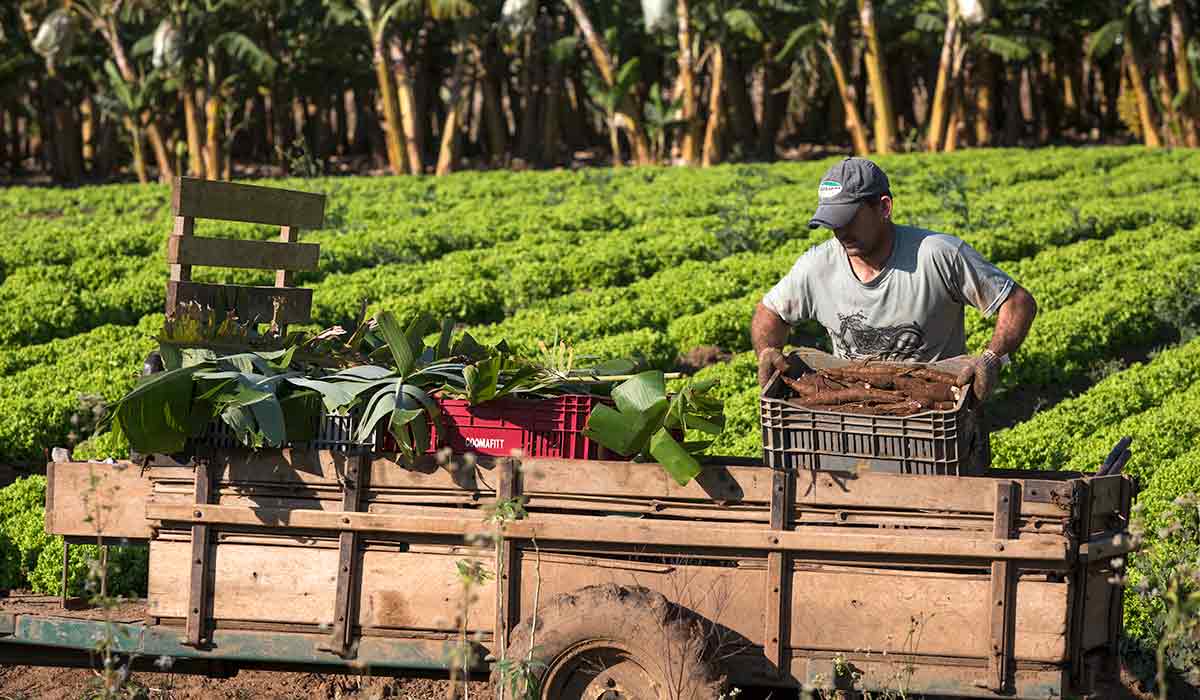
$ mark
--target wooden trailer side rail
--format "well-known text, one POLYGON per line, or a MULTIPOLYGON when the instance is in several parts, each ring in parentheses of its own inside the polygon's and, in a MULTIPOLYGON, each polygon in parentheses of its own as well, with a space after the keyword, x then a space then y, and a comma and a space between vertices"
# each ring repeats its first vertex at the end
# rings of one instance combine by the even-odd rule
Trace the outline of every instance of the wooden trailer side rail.
MULTIPOLYGON (((152 617, 182 640, 196 602, 209 602, 208 645, 197 645, 196 653, 216 653, 217 632, 269 624, 273 617, 252 604, 277 562, 303 567, 299 588, 280 592, 304 609, 281 603, 285 621, 279 633, 318 635, 329 660, 359 658, 367 639, 453 634, 434 619, 436 608, 454 594, 453 559, 464 556, 491 559, 490 550, 462 546, 474 536, 500 534, 501 575, 481 592, 471 627, 491 649, 530 610, 531 552, 536 537, 545 596, 567 591, 590 580, 661 581, 695 575, 736 580, 740 599, 730 628, 760 651, 737 657, 739 667, 755 681, 791 684, 828 674, 834 654, 849 655, 866 679, 909 653, 882 637, 873 621, 897 617, 908 603, 890 609, 890 595, 928 597, 936 610, 928 641, 912 648, 909 691, 943 692, 988 697, 1011 693, 1031 698, 1046 688, 1086 687, 1086 658, 1109 647, 1120 620, 1120 592, 1107 583, 1107 561, 1129 550, 1129 540, 1117 538, 1128 510, 1128 479, 1039 474, 1034 478, 913 477, 887 474, 786 473, 743 464, 708 464, 700 478, 681 488, 655 465, 542 459, 484 459, 466 469, 426 462, 403 466, 390 455, 363 456, 286 450, 257 453, 224 450, 207 461, 210 500, 196 501, 196 466, 152 462, 141 477, 154 482, 139 525, 151 531, 158 563, 152 570, 152 617), (508 497, 526 499, 528 518, 498 525, 485 523, 485 505, 508 497), (206 577, 179 566, 197 540, 188 534, 200 526, 210 532, 206 577), (217 580, 216 588, 194 595, 188 580, 217 580), (973 620, 960 632, 951 624, 956 614, 973 620), (869 650, 888 652, 883 665, 869 650)), ((99 465, 56 465, 60 472, 95 470, 99 465)), ((63 494, 50 494, 59 513, 63 494)), ((65 518, 48 516, 59 529, 65 518)))

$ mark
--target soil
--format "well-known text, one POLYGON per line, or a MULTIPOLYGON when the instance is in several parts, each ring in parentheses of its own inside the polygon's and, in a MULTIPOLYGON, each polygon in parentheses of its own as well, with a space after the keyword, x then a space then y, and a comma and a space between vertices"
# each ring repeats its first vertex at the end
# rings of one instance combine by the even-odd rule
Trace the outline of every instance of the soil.
POLYGON ((733 354, 717 346, 711 345, 701 345, 679 356, 676 363, 676 369, 683 372, 692 373, 711 365, 725 362, 732 358, 733 354))

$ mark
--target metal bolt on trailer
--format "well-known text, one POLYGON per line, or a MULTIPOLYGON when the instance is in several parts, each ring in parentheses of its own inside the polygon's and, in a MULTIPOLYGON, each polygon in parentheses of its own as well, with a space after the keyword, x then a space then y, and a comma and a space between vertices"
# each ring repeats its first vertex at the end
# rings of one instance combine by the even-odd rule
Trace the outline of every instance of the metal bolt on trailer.
MULTIPOLYGON (((489 456, 445 464, 430 456, 410 462, 371 446, 312 444, 256 451, 214 442, 177 458, 154 454, 115 464, 65 461, 48 464, 46 530, 74 542, 135 542, 150 548, 149 594, 141 620, 116 625, 117 648, 143 666, 167 656, 174 671, 225 675, 252 668, 402 675, 448 673, 463 614, 475 675, 488 674, 487 654, 538 660, 542 698, 717 698, 721 683, 977 697, 1049 698, 1088 692, 1096 673, 1116 651, 1123 599, 1111 563, 1131 547, 1125 531, 1133 486, 1127 477, 1053 472, 989 472, 977 477, 799 469, 742 459, 712 458, 693 482, 681 487, 653 463, 489 456), (478 585, 476 602, 464 607, 456 563, 478 563, 500 575, 478 585), (522 498, 525 519, 485 523, 488 505, 522 498), (87 516, 98 507, 107 514, 99 525, 87 516), (478 545, 479 537, 498 537, 499 547, 478 545)), ((11 663, 86 666, 101 622, 58 615, 0 614, 0 660, 11 663)), ((257 187, 184 181, 176 187, 176 213, 183 217, 216 215, 281 225, 257 187)), ((231 264, 217 246, 172 239, 176 301, 191 264, 231 264)), ((283 287, 204 291, 206 300, 242 310, 260 308, 283 287)), ((292 265, 276 248, 251 247, 239 256, 274 268, 292 265)), ((320 226, 320 215, 298 215, 283 226, 320 226)), ((272 192, 299 212, 316 205, 272 192)), ((895 458, 895 453, 870 453, 859 458, 895 458)))

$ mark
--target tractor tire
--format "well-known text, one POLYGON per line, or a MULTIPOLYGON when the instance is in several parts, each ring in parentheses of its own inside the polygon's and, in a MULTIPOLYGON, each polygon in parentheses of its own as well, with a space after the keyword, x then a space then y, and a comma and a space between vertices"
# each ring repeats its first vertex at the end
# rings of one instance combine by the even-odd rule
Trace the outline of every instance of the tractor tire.
POLYGON ((705 636, 700 624, 683 614, 662 595, 646 588, 603 584, 582 588, 573 593, 556 596, 537 611, 535 635, 531 616, 511 631, 506 653, 507 667, 528 660, 524 668, 531 689, 522 684, 515 696, 498 663, 491 673, 494 688, 505 685, 505 699, 536 698, 543 700, 718 700, 725 680, 705 658, 705 636))

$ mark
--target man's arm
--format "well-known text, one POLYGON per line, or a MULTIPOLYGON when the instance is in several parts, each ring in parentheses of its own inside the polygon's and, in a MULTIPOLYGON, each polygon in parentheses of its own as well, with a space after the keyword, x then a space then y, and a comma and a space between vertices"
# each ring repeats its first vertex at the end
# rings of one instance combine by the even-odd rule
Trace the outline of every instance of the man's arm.
POLYGON ((999 357, 1009 355, 1017 350, 1025 339, 1037 313, 1037 303, 1033 296, 1020 285, 1014 285, 1013 289, 998 310, 996 326, 987 349, 999 357))
POLYGON ((765 385, 775 370, 786 372, 789 367, 787 361, 782 353, 782 348, 787 341, 791 327, 776 312, 760 302, 757 306, 751 324, 751 339, 758 363, 758 379, 760 387, 765 385))
POLYGON ((752 345, 757 357, 766 348, 771 347, 782 348, 788 338, 790 331, 790 327, 778 314, 763 303, 758 302, 751 324, 751 333, 752 345))
POLYGON ((1016 351, 1024 340, 1037 313, 1036 301, 1028 291, 1014 283, 1012 290, 998 309, 996 326, 987 349, 962 370, 955 382, 960 386, 973 385, 975 395, 981 399, 987 398, 998 382, 1003 357, 1016 351))

